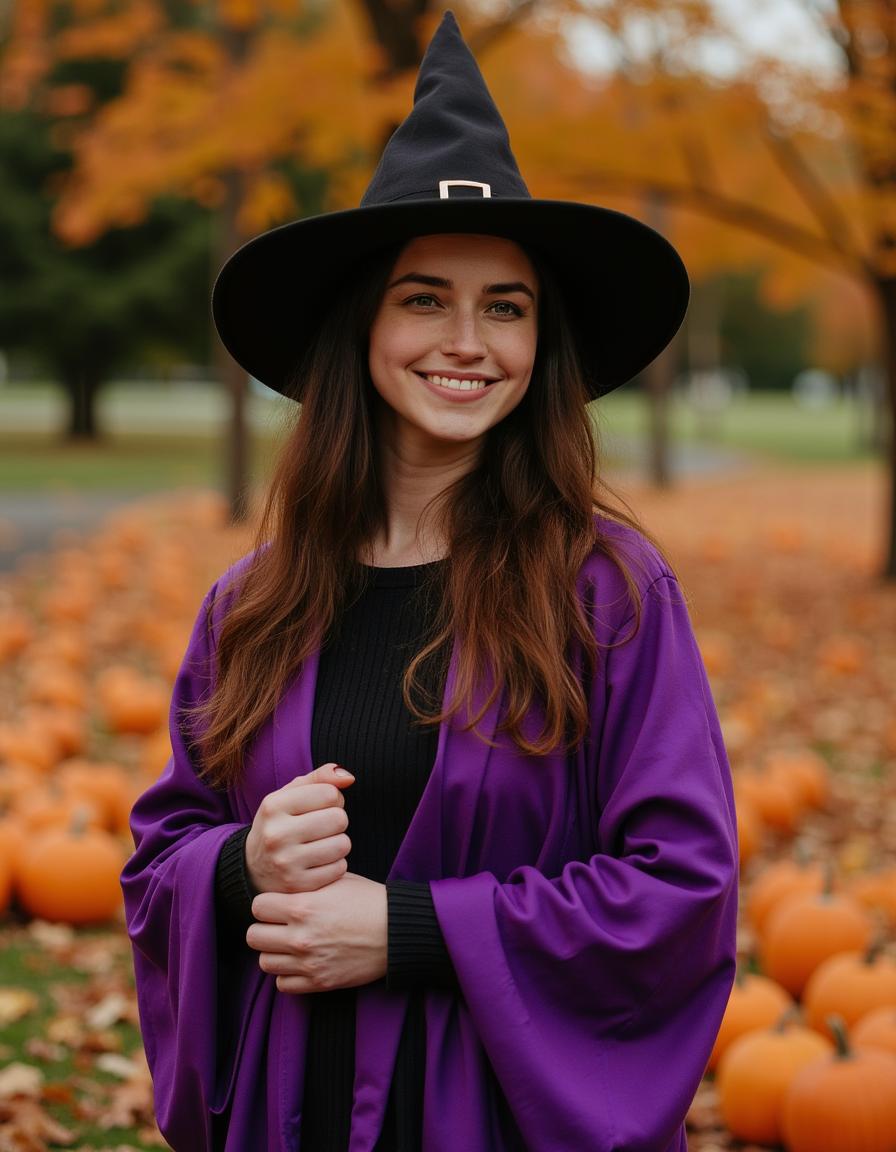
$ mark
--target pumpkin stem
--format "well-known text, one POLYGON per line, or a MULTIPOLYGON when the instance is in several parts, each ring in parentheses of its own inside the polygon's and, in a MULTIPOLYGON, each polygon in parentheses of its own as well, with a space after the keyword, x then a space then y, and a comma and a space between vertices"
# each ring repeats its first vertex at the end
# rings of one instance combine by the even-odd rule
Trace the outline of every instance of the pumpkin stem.
POLYGON ((834 1038, 836 1046, 836 1058, 840 1060, 852 1058, 853 1053, 849 1044, 845 1020, 840 1015, 832 1014, 826 1018, 826 1023, 834 1038))
POLYGON ((865 954, 864 959, 865 964, 869 965, 873 965, 882 954, 884 950, 886 942, 886 938, 883 929, 878 929, 873 937, 865 954))
POLYGON ((803 839, 799 839, 794 842, 793 849, 793 855, 795 863, 801 868, 806 868, 812 863, 812 852, 807 842, 803 839))
POLYGON ((772 1027, 772 1031, 779 1034, 787 1031, 791 1024, 800 1024, 802 1021, 802 1012, 799 1004, 794 1004, 784 1011, 772 1027))
POLYGON ((76 838, 82 837, 87 831, 90 825, 91 813, 89 806, 83 805, 78 805, 73 812, 69 829, 70 834, 76 838))
POLYGON ((823 879, 822 896, 830 896, 834 894, 835 886, 835 864, 829 857, 825 862, 823 870, 823 879))

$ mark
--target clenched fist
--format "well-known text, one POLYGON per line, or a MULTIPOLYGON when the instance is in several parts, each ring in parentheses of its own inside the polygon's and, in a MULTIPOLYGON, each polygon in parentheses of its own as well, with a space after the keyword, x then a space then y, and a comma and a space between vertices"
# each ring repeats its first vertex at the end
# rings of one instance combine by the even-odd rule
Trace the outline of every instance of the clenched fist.
POLYGON ((266 796, 260 805, 246 840, 245 851, 249 877, 257 892, 295 893, 315 891, 341 878, 346 872, 351 843, 346 833, 348 822, 341 790, 354 782, 354 776, 333 764, 324 764, 266 796))

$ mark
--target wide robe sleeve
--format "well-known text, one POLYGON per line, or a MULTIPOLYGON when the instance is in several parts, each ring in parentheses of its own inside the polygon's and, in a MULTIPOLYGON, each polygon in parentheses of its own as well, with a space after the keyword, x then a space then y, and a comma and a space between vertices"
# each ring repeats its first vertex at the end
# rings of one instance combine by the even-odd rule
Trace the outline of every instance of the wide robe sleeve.
POLYGON ((157 1122, 173 1149, 207 1150, 217 1146, 216 1121, 230 1106, 234 1078, 260 1066, 263 1054, 246 1052, 250 1017, 264 983, 246 945, 237 948, 231 934, 219 940, 215 910, 215 874, 221 845, 246 822, 235 817, 227 793, 209 788, 198 776, 188 741, 184 710, 206 698, 213 684, 214 616, 207 611, 219 587, 213 586, 199 613, 174 687, 170 712, 170 731, 173 754, 158 781, 137 800, 130 820, 136 848, 122 874, 127 926, 133 947, 141 1030, 153 1079, 157 1122))
POLYGON ((547 875, 525 864, 500 881, 490 872, 432 881, 436 911, 467 1008, 530 1152, 663 1152, 685 1148, 683 1121, 703 1072, 726 1004, 734 972, 737 877, 736 828, 729 770, 713 701, 681 591, 672 575, 664 571, 645 588, 641 626, 632 640, 619 644, 632 629, 631 610, 620 611, 612 628, 594 620, 600 642, 617 645, 603 652, 598 673, 590 686, 591 732, 569 767, 593 789, 577 819, 591 822, 591 852, 565 862, 559 875, 547 875))

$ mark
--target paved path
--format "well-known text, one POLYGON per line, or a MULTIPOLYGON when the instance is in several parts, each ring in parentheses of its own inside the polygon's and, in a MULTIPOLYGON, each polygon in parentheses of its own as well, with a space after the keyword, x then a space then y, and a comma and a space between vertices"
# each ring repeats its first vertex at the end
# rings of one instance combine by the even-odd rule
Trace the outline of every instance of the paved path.
MULTIPOLYGON (((95 529, 110 512, 147 494, 133 491, 71 491, 60 493, 0 491, 0 572, 12 569, 21 556, 53 547, 62 532, 83 534, 95 529)), ((192 434, 220 435, 226 429, 228 401, 219 388, 203 384, 169 384, 156 387, 112 385, 101 396, 99 419, 110 434, 139 427, 142 432, 164 435, 188 429, 192 434)), ((5 431, 54 433, 61 428, 65 414, 65 402, 58 390, 35 388, 0 388, 0 426, 5 431)), ((675 443, 672 447, 672 471, 679 476, 727 471, 743 462, 735 452, 707 445, 675 443)), ((291 403, 273 393, 254 388, 249 390, 249 425, 256 431, 277 431, 292 409, 291 403)), ((604 432, 604 448, 614 459, 626 461, 624 473, 614 472, 614 476, 642 477, 646 470, 646 446, 641 439, 604 432)))
MULTIPOLYGON (((0 572, 12 570, 23 555, 43 551, 56 545, 64 532, 82 535, 93 531, 113 510, 152 494, 144 491, 73 491, 62 493, 0 491, 0 572)), ((726 472, 743 464, 742 458, 730 452, 701 446, 675 445, 672 462, 673 477, 726 472)), ((622 445, 615 439, 606 445, 619 457, 631 463, 623 472, 615 471, 609 480, 640 478, 645 472, 644 451, 636 444, 622 445)))
POLYGON ((90 492, 59 493, 27 492, 0 492, 0 572, 11 570, 22 556, 51 548, 61 541, 62 534, 69 533, 80 536, 96 528, 108 514, 116 509, 145 495, 137 492, 90 492))

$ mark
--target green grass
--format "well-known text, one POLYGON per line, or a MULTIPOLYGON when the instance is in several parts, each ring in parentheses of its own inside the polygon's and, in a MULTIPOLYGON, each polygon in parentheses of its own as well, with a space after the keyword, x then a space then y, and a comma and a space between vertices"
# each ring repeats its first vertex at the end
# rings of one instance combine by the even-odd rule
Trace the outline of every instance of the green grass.
MULTIPOLYGON (((670 421, 674 439, 680 442, 725 448, 781 461, 816 463, 846 463, 872 459, 876 454, 862 435, 862 416, 867 423, 868 413, 860 414, 852 403, 840 401, 818 411, 800 407, 788 393, 753 393, 734 399, 728 408, 702 427, 694 410, 679 396, 674 397, 670 410, 670 421)), ((648 426, 648 414, 643 396, 623 388, 595 405, 603 431, 611 438, 614 434, 634 438, 645 437, 648 426)))
MULTIPOLYGON (((121 1080, 93 1066, 96 1052, 58 1045, 60 1058, 42 1058, 29 1051, 29 1042, 44 1037, 60 1010, 53 994, 54 989, 64 985, 87 989, 91 981, 95 988, 102 977, 78 967, 77 960, 65 964, 25 932, 9 924, 0 933, 0 989, 24 989, 37 996, 37 1007, 26 1015, 0 1028, 0 1066, 17 1062, 39 1067, 45 1077, 42 1103, 48 1114, 75 1134, 78 1146, 111 1150, 123 1144, 141 1150, 158 1149, 159 1145, 141 1141, 140 1128, 102 1128, 86 1119, 79 1102, 83 1099, 82 1082, 91 1081, 90 1098, 112 1095, 121 1080)), ((130 960, 120 932, 114 929, 78 931, 75 939, 88 942, 108 939, 114 965, 110 977, 117 985, 130 981, 130 960)), ((129 1023, 119 1021, 105 1030, 103 1043, 112 1051, 128 1056, 140 1051, 141 1041, 138 1029, 129 1023)))
MULTIPOLYGON (((96 444, 67 444, 58 432, 65 418, 65 402, 59 391, 46 385, 0 387, 0 491, 151 491, 191 486, 225 489, 226 399, 214 389, 139 385, 110 386, 101 398, 100 421, 108 430, 96 444)), ((780 461, 839 464, 871 459, 875 452, 861 439, 859 413, 845 400, 820 410, 801 409, 789 394, 757 393, 737 398, 709 425, 702 425, 683 397, 674 396, 669 417, 675 442, 736 452, 780 461)), ((606 440, 607 463, 637 462, 647 435, 648 415, 644 396, 624 387, 592 407, 606 440)), ((292 406, 252 396, 251 473, 253 482, 261 481, 270 469, 281 434, 282 414, 292 406)))
MULTIPOLYGON (((33 432, 11 433, 0 431, 0 491, 125 491, 144 492, 185 487, 224 488, 223 447, 219 439, 207 436, 116 434, 94 444, 68 444, 54 437, 33 432)), ((254 436, 251 445, 251 473, 256 480, 270 464, 271 442, 254 436)))

